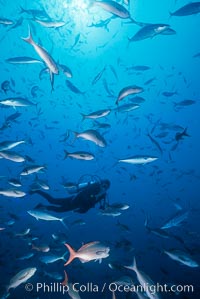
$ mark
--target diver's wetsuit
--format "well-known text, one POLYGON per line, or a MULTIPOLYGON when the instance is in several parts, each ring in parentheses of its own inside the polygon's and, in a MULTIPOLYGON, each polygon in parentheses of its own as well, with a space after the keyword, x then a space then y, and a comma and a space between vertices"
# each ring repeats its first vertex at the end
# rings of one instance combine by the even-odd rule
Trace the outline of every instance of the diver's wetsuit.
POLYGON ((79 191, 76 195, 65 198, 55 198, 44 192, 40 190, 38 190, 31 193, 36 193, 40 195, 46 199, 49 203, 54 204, 48 206, 39 204, 39 206, 37 207, 44 208, 49 211, 60 212, 75 211, 81 213, 86 213, 89 209, 94 207, 98 202, 104 206, 106 197, 106 192, 110 185, 110 182, 107 180, 101 180, 103 181, 92 183, 93 184, 88 183, 88 185, 79 191))

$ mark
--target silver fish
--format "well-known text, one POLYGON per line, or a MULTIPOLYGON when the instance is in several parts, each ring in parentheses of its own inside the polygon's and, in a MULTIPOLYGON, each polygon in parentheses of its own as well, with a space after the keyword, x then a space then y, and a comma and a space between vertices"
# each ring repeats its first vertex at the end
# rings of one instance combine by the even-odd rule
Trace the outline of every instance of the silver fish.
POLYGON ((140 93, 144 91, 145 90, 141 87, 137 87, 139 86, 131 85, 133 86, 128 86, 124 88, 119 92, 118 97, 116 103, 117 104, 123 99, 128 96, 131 95, 140 93))
POLYGON ((123 6, 115 1, 108 0, 106 1, 94 1, 93 4, 95 6, 99 6, 105 10, 113 14, 114 15, 119 17, 123 19, 130 18, 130 14, 128 10, 123 6))
POLYGON ((15 23, 11 20, 4 18, 0 18, 0 24, 5 25, 11 25, 15 23))
POLYGON ((21 187, 22 185, 20 181, 16 179, 10 179, 8 182, 9 184, 15 187, 21 187))
POLYGON ((191 2, 193 3, 189 3, 180 8, 174 12, 170 13, 171 16, 186 16, 200 13, 200 2, 191 2))
POLYGON ((6 151, 0 151, 0 158, 3 158, 11 161, 21 163, 19 162, 24 162, 26 159, 23 157, 14 152, 6 151))
POLYGON ((179 107, 177 108, 181 107, 188 106, 195 104, 197 102, 194 100, 185 100, 178 102, 174 102, 175 107, 179 107))
POLYGON ((145 227, 149 233, 153 233, 153 234, 162 238, 167 238, 167 239, 173 236, 171 236, 171 235, 164 230, 163 230, 160 228, 154 228, 150 227, 148 223, 148 219, 146 219, 145 222, 145 227))
POLYGON ((109 216, 116 217, 121 215, 121 211, 119 209, 113 208, 109 206, 104 209, 100 209, 99 215, 100 213, 100 215, 109 216))
POLYGON ((65 155, 64 159, 68 158, 68 157, 80 160, 93 160, 95 158, 94 155, 88 152, 84 152, 82 151, 70 153, 65 150, 65 155))
POLYGON ((70 254, 68 261, 65 264, 65 266, 71 263, 75 258, 79 258, 82 263, 88 262, 92 260, 100 260, 109 256, 109 254, 110 248, 102 244, 98 241, 93 241, 95 242, 91 242, 84 245, 77 251, 74 250, 70 245, 66 243, 65 245, 68 249, 70 254))
POLYGON ((188 212, 181 213, 179 212, 175 215, 170 218, 161 228, 162 229, 168 229, 170 228, 179 226, 184 221, 188 218, 189 212, 187 211, 188 212))
POLYGON ((28 253, 28 254, 15 258, 18 260, 27 260, 33 257, 34 255, 34 253, 28 253))
POLYGON ((26 98, 17 97, 15 98, 9 98, 2 100, 0 100, 0 104, 3 105, 14 107, 25 107, 29 106, 38 105, 34 103, 26 99, 26 98))
POLYGON ((37 270, 37 268, 27 268, 22 270, 14 276, 10 281, 9 285, 8 285, 7 290, 8 292, 11 288, 15 288, 19 286, 20 284, 24 283, 34 275, 37 270))
POLYGON ((67 228, 66 224, 64 222, 65 217, 63 218, 59 218, 44 211, 40 209, 33 209, 35 210, 30 210, 26 212, 37 220, 41 219, 39 220, 50 221, 60 221, 63 225, 66 229, 67 228))
POLYGON ((33 165, 35 166, 28 166, 24 168, 20 175, 24 176, 39 172, 40 171, 45 169, 47 167, 43 165, 44 166, 37 165, 33 165))
POLYGON ((111 204, 108 206, 119 210, 125 210, 129 209, 130 206, 126 204, 120 203, 114 203, 112 204, 111 204))
POLYGON ((50 247, 48 245, 44 245, 36 246, 33 244, 32 245, 32 250, 35 250, 39 252, 45 252, 45 253, 50 251, 50 247))
POLYGON ((4 195, 3 196, 16 198, 23 197, 27 194, 26 193, 17 189, 0 189, 0 195, 4 195))
POLYGON ((97 145, 101 147, 105 147, 106 146, 106 142, 104 138, 100 134, 100 133, 95 130, 87 130, 85 131, 80 133, 74 132, 77 139, 78 138, 82 138, 86 140, 91 141, 97 145))
POLYGON ((38 179, 37 177, 35 181, 35 182, 39 187, 40 188, 44 190, 49 190, 50 188, 46 181, 38 179))
POLYGON ((11 149, 21 144, 25 143, 25 141, 23 140, 21 141, 13 141, 15 142, 11 141, 5 141, 0 143, 0 151, 3 151, 11 149))
POLYGON ((15 236, 20 237, 22 237, 28 235, 30 232, 30 228, 27 228, 26 230, 19 233, 16 233, 15 236))
POLYGON ((64 271, 65 277, 63 282, 61 283, 63 286, 67 286, 68 290, 68 296, 72 299, 81 299, 80 295, 79 294, 79 289, 78 291, 75 287, 75 284, 69 283, 68 279, 68 275, 67 275, 66 271, 64 271))
POLYGON ((34 21, 38 23, 44 27, 49 28, 59 28, 65 25, 66 23, 62 21, 43 21, 38 19, 34 19, 34 21))
POLYGON ((40 257, 40 261, 46 264, 51 264, 55 262, 60 260, 64 260, 65 262, 65 258, 66 252, 63 256, 59 256, 52 254, 48 254, 40 257))
POLYGON ((24 13, 31 15, 33 18, 44 19, 44 20, 48 20, 50 19, 47 13, 44 9, 24 9, 21 5, 20 7, 21 11, 20 12, 21 14, 24 13))
POLYGON ((17 57, 9 58, 5 60, 7 63, 14 64, 30 64, 39 63, 43 63, 42 61, 34 58, 28 57, 22 56, 24 57, 17 57))
POLYGON ((192 258, 188 253, 180 250, 176 250, 175 249, 171 250, 167 250, 169 251, 165 250, 164 253, 165 253, 172 259, 176 261, 181 263, 182 264, 192 268, 199 267, 199 265, 196 261, 195 262, 192 258))
POLYGON ((140 107, 138 104, 132 103, 128 103, 130 104, 125 104, 120 106, 113 110, 117 112, 123 112, 121 113, 125 112, 129 112, 136 109, 140 107))
POLYGON ((68 78, 72 78, 73 76, 72 71, 66 66, 62 64, 58 64, 58 65, 61 70, 66 76, 68 78))
POLYGON ((149 299, 159 299, 160 297, 158 293, 156 292, 151 292, 151 286, 156 286, 156 284, 152 281, 150 277, 143 272, 138 269, 137 267, 135 257, 133 263, 131 266, 125 266, 125 268, 129 269, 135 272, 138 280, 141 286, 143 287, 146 294, 149 299))
POLYGON ((158 158, 159 157, 147 156, 142 156, 136 155, 138 156, 129 157, 131 158, 122 159, 118 160, 118 162, 122 162, 132 164, 136 164, 134 165, 140 164, 144 165, 145 164, 150 163, 157 160, 158 158))
POLYGON ((163 34, 165 31, 169 29, 169 25, 163 24, 148 24, 144 26, 131 38, 129 38, 129 42, 131 42, 143 40, 148 38, 152 38, 157 35, 159 34, 163 34))
POLYGON ((104 117, 110 114, 111 110, 112 109, 102 109, 104 110, 99 110, 95 112, 89 113, 91 114, 86 115, 82 113, 81 114, 83 118, 83 120, 86 119, 96 119, 104 117))
POLYGON ((32 37, 31 32, 29 27, 29 36, 26 38, 22 38, 23 40, 32 45, 35 50, 40 57, 44 62, 49 69, 52 74, 58 74, 59 72, 58 68, 54 60, 47 51, 38 44, 36 44, 32 37))

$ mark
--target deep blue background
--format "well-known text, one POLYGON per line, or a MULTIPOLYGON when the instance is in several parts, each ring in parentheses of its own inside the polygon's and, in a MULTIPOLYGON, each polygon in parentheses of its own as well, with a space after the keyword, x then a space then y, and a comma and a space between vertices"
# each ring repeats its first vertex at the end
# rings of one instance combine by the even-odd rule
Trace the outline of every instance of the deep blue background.
MULTIPOLYGON (((199 78, 200 58, 192 58, 200 49, 199 33, 200 15, 184 17, 169 17, 169 11, 174 11, 188 1, 131 0, 130 9, 132 17, 138 21, 150 23, 169 23, 178 34, 170 36, 160 35, 155 38, 128 44, 128 39, 136 33, 139 27, 117 18, 108 25, 109 31, 102 28, 88 27, 92 22, 96 23, 111 16, 99 8, 84 9, 81 4, 85 0, 69 1, 17 1, 10 3, 0 0, 0 16, 16 21, 23 15, 23 24, 15 29, 8 31, 9 27, 0 25, 0 41, 1 45, 0 60, 0 84, 5 80, 15 80, 14 92, 8 91, 7 95, 1 90, 0 99, 19 95, 39 104, 36 107, 16 108, 23 115, 7 129, 0 131, 0 142, 7 140, 28 140, 26 144, 21 145, 15 150, 20 154, 29 156, 35 160, 35 164, 47 165, 47 172, 39 174, 39 178, 48 180, 52 196, 68 196, 62 185, 63 181, 78 181, 83 174, 97 175, 111 180, 111 187, 108 193, 110 203, 119 202, 129 204, 130 208, 117 218, 102 216, 96 208, 83 215, 69 213, 68 224, 81 217, 87 223, 82 226, 70 226, 70 230, 66 232, 61 223, 37 221, 27 214, 27 210, 34 208, 42 200, 37 196, 27 196, 21 199, 6 198, 2 196, 0 204, 1 226, 7 228, 1 232, 0 265, 2 294, 12 277, 21 270, 27 267, 36 266, 38 270, 30 282, 55 282, 53 278, 44 277, 44 271, 63 273, 63 260, 51 265, 44 265, 38 260, 42 253, 36 253, 32 259, 21 262, 15 258, 31 251, 28 241, 13 235, 30 227, 32 236, 40 238, 41 243, 46 243, 53 246, 52 233, 61 232, 67 235, 67 242, 77 249, 84 243, 96 240, 107 243, 110 247, 110 256, 100 264, 92 262, 83 264, 78 260, 73 261, 66 269, 70 281, 92 282, 100 284, 104 282, 108 283, 126 274, 135 276, 134 272, 110 270, 108 263, 114 261, 122 265, 129 265, 135 255, 138 267, 150 276, 155 283, 194 284, 196 290, 195 294, 180 294, 177 298, 199 298, 199 270, 180 265, 161 252, 165 249, 175 248, 185 250, 184 246, 192 252, 194 259, 200 262, 199 189, 200 167, 199 118, 199 78), (132 84, 144 87, 145 91, 141 95, 146 100, 139 109, 128 113, 112 113, 100 122, 110 124, 110 129, 100 129, 108 144, 106 148, 100 148, 87 141, 78 140, 70 147, 70 140, 60 142, 67 130, 78 131, 93 128, 93 122, 89 120, 82 121, 81 113, 87 114, 102 109, 116 109, 115 101, 120 90, 124 87, 132 84), (44 47, 56 61, 66 65, 72 70, 73 78, 69 80, 81 90, 86 91, 85 95, 78 95, 70 91, 65 84, 66 77, 62 73, 55 77, 54 91, 52 93, 48 76, 39 80, 40 65, 10 65, 4 61, 8 58, 22 56, 39 57, 32 47, 22 40, 28 33, 28 24, 30 24, 34 40, 44 47), (151 227, 159 227, 177 211, 173 201, 178 202, 184 211, 189 209, 189 217, 180 227, 171 229, 170 232, 181 237, 185 241, 184 245, 172 239, 164 239, 148 233, 144 227, 145 215, 149 214, 151 227), (176 131, 168 130, 169 134, 166 138, 156 139, 163 150, 163 156, 146 135, 157 124, 153 137, 161 133, 158 121, 187 128, 190 136, 181 141, 175 151, 171 151, 176 131), (28 14, 20 14, 20 5, 27 9, 39 9, 44 8, 52 19, 64 21, 68 24, 58 30, 45 28, 33 21, 28 14), (118 159, 136 155, 151 155, 160 157, 157 161, 143 166, 116 163, 118 159), (64 149, 70 151, 86 150, 96 155, 93 161, 64 160, 64 149), (176 111, 173 104, 185 99, 196 100, 195 104, 176 111), (131 250, 116 248, 116 242, 121 242, 127 238, 132 244, 131 250), (128 67, 146 64, 150 69, 146 71, 127 71, 128 67), (92 81, 105 65, 106 69, 101 79, 93 86, 92 81), (114 98, 109 97, 103 84, 103 78, 114 93, 114 98), (16 214, 19 218, 11 227, 8 223, 11 218, 8 212, 16 214), (33 98, 30 91, 33 86, 38 86, 40 90, 37 97, 33 98), (177 95, 167 98, 161 94, 165 91, 177 91, 177 95), (125 232, 117 225, 117 220, 129 227, 131 232, 125 232), (144 86, 144 82, 155 77, 151 84, 144 86), (78 34, 80 38, 77 44, 71 49, 78 34), (113 75, 110 65, 115 69, 118 79, 113 75)), ((0 188, 8 188, 8 178, 18 177, 24 166, 1 158, 0 163, 0 176, 6 176, 0 180, 0 188)), ((11 298, 30 298, 22 285, 11 291, 11 298)), ((8 108, 0 107, 0 124, 15 111, 12 107, 8 108)), ((27 192, 35 176, 22 177, 23 190, 27 192)), ((50 250, 62 254, 66 251, 63 243, 50 250)), ((63 298, 58 294, 39 294, 39 298, 63 298)), ((102 298, 102 294, 80 294, 82 298, 102 298)), ((163 293, 163 298, 176 298, 177 296, 169 296, 163 293)), ((117 298, 126 298, 125 295, 116 294, 117 298)), ((104 298, 112 298, 108 291, 104 298)), ((120 105, 129 102, 127 97, 120 105)))

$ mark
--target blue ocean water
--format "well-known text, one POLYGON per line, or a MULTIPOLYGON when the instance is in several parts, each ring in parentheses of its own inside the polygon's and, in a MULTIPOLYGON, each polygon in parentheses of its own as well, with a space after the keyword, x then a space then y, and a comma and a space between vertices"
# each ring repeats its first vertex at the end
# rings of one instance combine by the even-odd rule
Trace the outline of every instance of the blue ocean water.
POLYGON ((108 4, 118 3, 129 12, 132 19, 116 16, 114 11, 109 12, 92 1, 82 0, 33 1, 21 0, 10 2, 1 0, 0 27, 1 50, 0 55, 1 72, 0 79, 0 150, 0 200, 1 229, 0 265, 1 277, 0 286, 1 298, 80 298, 76 295, 64 294, 55 285, 61 287, 65 270, 71 283, 78 283, 84 287, 78 292, 81 298, 172 298, 200 298, 199 267, 187 266, 170 258, 165 251, 181 250, 198 264, 200 263, 199 186, 200 147, 199 138, 199 86, 200 46, 199 35, 200 17, 198 13, 185 16, 170 16, 170 13, 186 5, 189 1, 171 0, 137 0, 106 2, 108 4), (41 179, 49 188, 45 192, 56 198, 71 196, 70 189, 63 186, 68 183, 93 180, 108 179, 111 184, 106 197, 108 207, 116 203, 127 205, 128 209, 120 210, 120 215, 104 215, 98 204, 85 213, 70 212, 52 213, 55 217, 64 218, 67 228, 59 221, 35 220, 27 211, 35 209, 39 204, 48 205, 47 201, 32 190, 36 179, 41 179), (179 291, 160 292, 157 296, 116 290, 115 296, 109 288, 111 283, 129 276, 133 284, 139 284, 136 273, 124 267, 132 264, 135 257, 139 271, 150 277, 154 284, 179 286, 179 291), (109 256, 102 259, 102 263, 91 261, 83 263, 77 258, 68 265, 64 266, 69 256, 65 242, 77 250, 83 245, 97 240, 109 248, 109 256), (174 30, 173 34, 153 34, 147 38, 130 42, 131 38, 148 24, 167 24, 174 30), (35 43, 46 50, 47 55, 52 57, 59 70, 51 84, 48 65, 34 47, 22 40, 29 35, 29 29, 35 43), (88 130, 95 130, 106 140, 106 147, 99 147, 93 142, 74 137, 74 132, 80 133, 88 130), (26 281, 15 288, 6 289, 15 275, 26 268, 37 268, 35 274, 26 281), (25 193, 24 197, 5 196, 5 190, 17 189, 8 183, 12 179, 20 180, 22 186, 17 188, 25 193), (120 91, 131 86, 139 86, 143 91, 136 95, 130 94, 116 104, 120 91), (69 153, 84 151, 93 155, 94 159, 87 161, 65 157, 65 150, 69 153), (125 163, 118 161, 135 157, 156 157, 155 161, 139 164, 125 163), (20 175, 26 166, 44 165, 45 170, 25 176, 20 175), (5 104, 4 100, 15 98, 28 100, 35 104, 23 107, 16 104, 5 104), (46 264, 40 259, 50 253, 60 257, 65 253, 65 259, 46 264), (99 119, 83 118, 82 114, 86 115, 108 109, 108 115, 99 119), (26 161, 17 163, 5 157, 5 152, 14 152, 23 157, 26 161), (183 220, 166 229, 161 229, 167 221, 183 214, 183 220), (25 141, 14 149, 1 148, 4 141, 25 141), (42 61, 38 63, 19 63, 21 57, 29 57, 42 61), (56 28, 45 27, 46 22, 64 22, 63 26, 56 28), (49 247, 49 252, 32 249, 32 244, 39 248, 44 245, 49 247), (73 75, 67 77, 60 65, 67 66, 73 75), (129 112, 126 105, 133 103, 139 106, 129 112), (181 290, 186 285, 192 285, 194 291, 181 290), (18 58, 18 63, 9 63, 11 58, 18 58), (27 282, 32 285, 33 291, 27 290, 27 282), (47 72, 40 73, 46 66, 47 72), (31 253, 35 255, 22 258, 31 253))

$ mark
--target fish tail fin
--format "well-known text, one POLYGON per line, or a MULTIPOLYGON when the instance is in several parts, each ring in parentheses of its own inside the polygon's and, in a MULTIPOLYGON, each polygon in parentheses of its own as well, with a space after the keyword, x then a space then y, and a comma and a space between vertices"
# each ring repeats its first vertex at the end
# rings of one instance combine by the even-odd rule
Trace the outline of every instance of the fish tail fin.
POLYGON ((31 244, 31 249, 33 250, 37 249, 36 248, 34 244, 31 244))
POLYGON ((70 135, 69 134, 70 130, 67 130, 65 134, 61 135, 65 137, 64 138, 63 140, 60 140, 60 142, 64 142, 68 139, 70 135))
POLYGON ((32 141, 31 137, 29 137, 25 140, 25 144, 26 143, 30 145, 33 145, 33 141, 32 141))
POLYGON ((130 17, 131 22, 137 25, 138 25, 138 23, 134 18, 130 17))
POLYGON ((65 156, 64 155, 64 160, 68 158, 69 152, 66 150, 64 150, 65 156))
POLYGON ((26 11, 20 4, 20 14, 26 12, 26 11))
POLYGON ((166 251, 163 247, 160 251, 160 255, 167 254, 168 253, 167 250, 166 251))
POLYGON ((70 255, 68 261, 63 265, 66 266, 72 262, 75 257, 76 259, 76 252, 69 244, 65 243, 64 245, 68 248, 69 252, 70 255))
POLYGON ((81 112, 82 120, 83 121, 84 121, 86 117, 86 115, 82 113, 81 112))
POLYGON ((151 231, 149 225, 149 220, 148 215, 146 215, 144 225, 148 233, 152 232, 151 231))
POLYGON ((42 172, 43 173, 46 169, 47 171, 48 165, 47 164, 43 164, 43 169, 40 170, 40 172, 42 172))
POLYGON ((173 107, 175 112, 178 112, 180 109, 177 102, 173 102, 174 107, 173 107))
POLYGON ((112 168, 117 166, 120 161, 118 161, 120 160, 116 158, 117 160, 114 164, 113 162, 112 168))
POLYGON ((61 257, 61 259, 65 261, 66 259, 66 255, 68 255, 68 251, 66 251, 61 257))
POLYGON ((50 78, 51 88, 51 94, 54 90, 54 75, 51 71, 50 69, 49 71, 50 78))
POLYGON ((48 71, 48 67, 46 67, 42 69, 39 74, 39 79, 42 80, 43 76, 42 78, 42 74, 45 72, 46 74, 48 71))
POLYGON ((34 105, 35 107, 38 112, 38 104, 40 103, 36 102, 38 103, 33 103, 33 107, 34 105))
POLYGON ((34 43, 31 32, 30 26, 28 26, 28 30, 29 34, 28 32, 28 37, 24 38, 22 37, 23 40, 30 44, 34 44, 34 43))
POLYGON ((105 24, 104 27, 107 32, 109 32, 108 24, 105 24))
POLYGON ((147 135, 150 139, 150 134, 147 128, 146 133, 146 137, 147 135))
POLYGON ((135 256, 133 259, 133 262, 131 266, 124 266, 125 268, 135 271, 137 271, 137 266, 135 256))
POLYGON ((93 128, 97 126, 97 128, 99 124, 98 121, 94 120, 92 123, 93 128))
POLYGON ((149 218, 148 220, 148 215, 146 215, 144 225, 146 229, 148 226, 149 218))
POLYGON ((131 38, 128 37, 128 41, 126 49, 128 50, 130 46, 131 41, 132 42, 131 38))
POLYGON ((68 276, 65 270, 64 271, 64 281, 60 283, 62 284, 60 285, 67 286, 68 284, 68 276))
POLYGON ((61 221, 61 222, 64 227, 68 230, 69 230, 69 227, 68 226, 64 221, 66 217, 63 218, 59 220, 61 221))
POLYGON ((187 133, 187 129, 189 128, 186 127, 183 132, 184 136, 190 137, 191 136, 187 133))
POLYGON ((74 137, 71 143, 71 145, 74 144, 74 143, 76 140, 78 136, 78 132, 74 131, 71 132, 74 134, 74 137))

